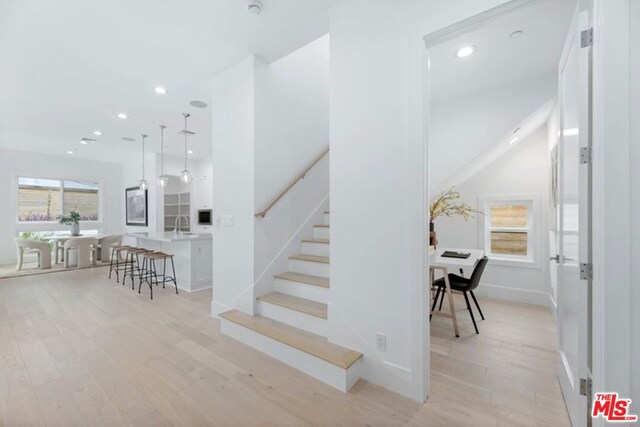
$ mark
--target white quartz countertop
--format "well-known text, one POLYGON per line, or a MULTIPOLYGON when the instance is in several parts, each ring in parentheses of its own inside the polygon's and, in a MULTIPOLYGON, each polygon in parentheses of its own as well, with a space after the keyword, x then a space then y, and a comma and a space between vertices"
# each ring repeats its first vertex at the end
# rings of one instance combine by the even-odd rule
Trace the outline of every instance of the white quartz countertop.
POLYGON ((134 238, 158 241, 163 242, 191 241, 195 241, 212 240, 212 233, 181 233, 177 235, 173 232, 164 232, 150 233, 142 232, 140 233, 127 233, 126 235, 134 238))

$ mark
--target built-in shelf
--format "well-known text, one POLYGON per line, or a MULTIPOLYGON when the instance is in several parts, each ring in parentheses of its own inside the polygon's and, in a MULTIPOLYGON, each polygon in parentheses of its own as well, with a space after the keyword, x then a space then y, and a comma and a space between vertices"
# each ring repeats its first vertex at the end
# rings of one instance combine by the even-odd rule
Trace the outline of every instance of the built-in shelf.
POLYGON ((186 219, 188 225, 184 225, 184 220, 181 220, 180 231, 191 231, 191 223, 190 192, 182 192, 178 193, 164 194, 164 227, 165 231, 170 231, 174 230, 176 219, 179 215, 186 219))

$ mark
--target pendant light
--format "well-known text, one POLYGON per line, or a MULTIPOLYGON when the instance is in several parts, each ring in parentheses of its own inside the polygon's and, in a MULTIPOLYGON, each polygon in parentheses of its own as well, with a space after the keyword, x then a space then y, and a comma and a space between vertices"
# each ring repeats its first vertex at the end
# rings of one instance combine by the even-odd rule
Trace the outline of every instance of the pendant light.
POLYGON ((161 132, 161 162, 160 166, 161 166, 160 175, 157 180, 158 185, 160 185, 163 189, 168 184, 169 178, 168 176, 164 174, 164 139, 163 137, 166 126, 161 124, 162 125, 159 125, 161 132))
POLYGON ((187 113, 183 113, 185 124, 184 130, 180 132, 184 135, 184 165, 185 169, 181 173, 180 178, 183 183, 187 184, 191 182, 193 178, 187 167, 187 138, 189 135, 193 135, 196 133, 188 131, 187 124, 187 119, 191 115, 187 113))
POLYGON ((142 178, 139 182, 139 186, 141 190, 147 190, 148 188, 148 183, 145 178, 145 139, 149 136, 145 134, 141 134, 142 138, 142 178))

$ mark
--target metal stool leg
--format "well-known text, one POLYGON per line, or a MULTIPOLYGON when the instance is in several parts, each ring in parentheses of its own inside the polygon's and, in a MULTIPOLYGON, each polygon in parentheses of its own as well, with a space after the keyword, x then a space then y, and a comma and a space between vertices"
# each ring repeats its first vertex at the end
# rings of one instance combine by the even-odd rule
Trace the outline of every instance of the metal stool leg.
POLYGON ((176 294, 178 294, 178 290, 176 276, 174 263, 173 256, 171 256, 171 261, 173 276, 174 285, 175 285, 176 294))

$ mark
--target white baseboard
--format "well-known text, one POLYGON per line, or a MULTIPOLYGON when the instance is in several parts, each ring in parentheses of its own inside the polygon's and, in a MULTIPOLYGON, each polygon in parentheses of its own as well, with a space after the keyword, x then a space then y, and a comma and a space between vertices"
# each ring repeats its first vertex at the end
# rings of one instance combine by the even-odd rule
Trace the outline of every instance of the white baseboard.
POLYGON ((540 291, 535 291, 495 285, 485 283, 481 283, 474 292, 477 296, 483 296, 510 301, 538 305, 548 307, 550 297, 549 293, 540 291))

